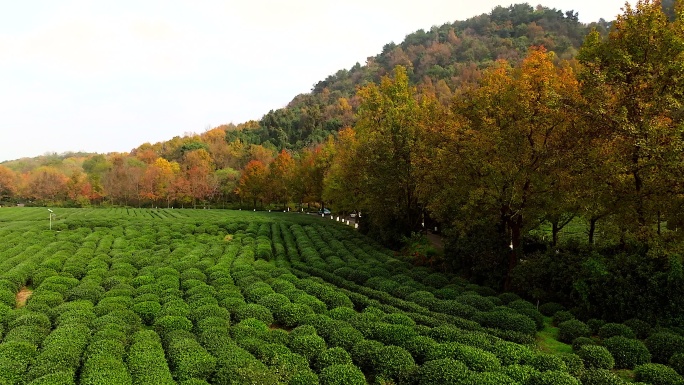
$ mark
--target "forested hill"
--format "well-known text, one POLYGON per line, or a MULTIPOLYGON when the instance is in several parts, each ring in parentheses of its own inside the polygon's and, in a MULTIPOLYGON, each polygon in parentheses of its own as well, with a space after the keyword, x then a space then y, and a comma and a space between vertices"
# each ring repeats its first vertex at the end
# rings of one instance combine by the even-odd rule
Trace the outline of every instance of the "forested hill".
POLYGON ((477 79, 481 70, 500 59, 515 63, 522 59, 530 46, 543 46, 561 59, 573 58, 587 33, 594 28, 603 34, 608 30, 610 23, 602 20, 589 24, 579 22, 577 13, 571 10, 565 11, 538 6, 534 7, 527 4, 518 4, 507 7, 496 7, 490 13, 432 28, 428 31, 419 30, 408 35, 401 44, 389 43, 384 46, 381 53, 373 57, 369 57, 363 66, 358 63, 349 70, 343 69, 316 84, 310 93, 298 95, 284 108, 268 112, 257 124, 253 122, 247 128, 228 132, 227 139, 231 143, 235 138, 251 144, 272 145, 279 149, 297 149, 324 141, 328 135, 353 124, 358 100, 355 96, 355 88, 369 82, 378 83, 382 76, 389 74, 395 66, 402 65, 408 68, 410 81, 419 87, 431 89, 445 103, 463 84, 477 79))

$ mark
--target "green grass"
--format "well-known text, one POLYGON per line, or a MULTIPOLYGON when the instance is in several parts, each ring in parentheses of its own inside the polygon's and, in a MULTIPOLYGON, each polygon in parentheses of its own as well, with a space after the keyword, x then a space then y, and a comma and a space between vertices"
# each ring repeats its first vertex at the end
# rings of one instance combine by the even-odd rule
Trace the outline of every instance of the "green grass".
POLYGON ((572 353, 572 346, 564 343, 558 340, 559 330, 557 327, 552 326, 552 321, 550 317, 545 317, 544 322, 545 326, 537 335, 537 344, 540 350, 549 353, 555 354, 568 353, 572 353))

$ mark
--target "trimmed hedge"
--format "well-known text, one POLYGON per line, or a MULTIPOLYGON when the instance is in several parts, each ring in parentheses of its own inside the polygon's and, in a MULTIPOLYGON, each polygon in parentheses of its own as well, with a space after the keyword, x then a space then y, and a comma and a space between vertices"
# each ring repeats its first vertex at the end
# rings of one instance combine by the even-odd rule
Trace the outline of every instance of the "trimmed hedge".
POLYGON ((553 325, 558 325, 563 322, 573 319, 575 319, 575 317, 571 312, 562 310, 558 311, 553 315, 552 320, 553 325))
POLYGON ((512 379, 503 373, 499 372, 488 372, 476 373, 478 372, 470 374, 467 380, 469 384, 486 385, 519 385, 518 382, 512 379))
POLYGON ((257 319, 269 325, 273 323, 274 319, 273 315, 269 309, 264 306, 252 303, 242 305, 235 309, 234 315, 236 322, 239 322, 251 318, 257 319))
POLYGON ((677 353, 684 353, 684 337, 677 334, 666 332, 653 333, 645 340, 645 344, 651 354, 653 363, 667 364, 672 356, 677 353))
POLYGON ((634 339, 630 339, 622 336, 614 336, 603 341, 603 344, 611 354, 615 360, 615 368, 620 369, 632 369, 636 366, 651 362, 651 355, 646 346, 640 341, 634 339))
POLYGON ((573 342, 576 338, 583 337, 590 337, 590 330, 588 326, 584 323, 578 320, 574 319, 572 320, 564 321, 558 325, 559 331, 559 341, 569 344, 573 342))
POLYGON ((159 337, 153 330, 143 330, 133 335, 132 340, 133 342, 129 350, 127 358, 127 363, 132 376, 133 384, 138 385, 150 384, 171 385, 175 384, 172 376, 167 364, 164 351, 159 337))
POLYGON ((581 385, 580 381, 566 372, 556 371, 548 371, 540 373, 536 373, 531 376, 526 385, 581 385))
POLYGON ((684 379, 673 369, 665 365, 654 363, 650 363, 637 366, 634 370, 636 381, 644 382, 653 385, 680 385, 684 383, 684 379))
POLYGON ((617 323, 607 323, 599 328, 598 334, 600 338, 605 339, 616 336, 621 336, 632 339, 636 338, 636 335, 632 329, 626 325, 617 323))
POLYGON ((615 366, 615 361, 610 352, 605 347, 596 345, 584 345, 577 351, 577 355, 581 357, 585 364, 586 368, 607 369, 611 369, 615 366))
POLYGON ((323 351, 319 353, 315 360, 314 368, 320 371, 325 368, 329 366, 336 365, 341 365, 352 364, 352 359, 349 353, 345 350, 339 347, 335 347, 323 351))
POLYGON ((299 335, 292 338, 288 346, 295 353, 301 354, 311 362, 316 357, 327 348, 326 343, 323 338, 315 334, 308 334, 304 335, 299 335))
POLYGON ((208 379, 215 370, 216 363, 216 359, 205 350, 196 340, 189 338, 174 338, 168 342, 166 351, 174 377, 179 380, 184 380, 193 378, 208 379))
POLYGON ((377 353, 373 367, 376 375, 384 379, 397 381, 395 382, 399 384, 409 384, 413 382, 418 371, 418 367, 410 353, 406 350, 397 346, 385 346, 377 353))
POLYGON ((87 360, 83 366, 80 378, 80 384, 85 385, 128 385, 132 383, 132 379, 125 364, 121 360, 114 357, 110 357, 103 355, 97 355, 87 360))
POLYGON ((677 353, 673 355, 672 356, 667 364, 674 369, 675 369, 675 371, 681 375, 684 374, 684 353, 677 353))
POLYGON ((322 370, 319 376, 320 384, 325 385, 366 385, 365 375, 354 365, 346 364, 348 365, 332 365, 322 370))
POLYGON ((622 385, 626 383, 623 380, 610 371, 605 369, 589 369, 584 372, 580 377, 583 385, 622 385))

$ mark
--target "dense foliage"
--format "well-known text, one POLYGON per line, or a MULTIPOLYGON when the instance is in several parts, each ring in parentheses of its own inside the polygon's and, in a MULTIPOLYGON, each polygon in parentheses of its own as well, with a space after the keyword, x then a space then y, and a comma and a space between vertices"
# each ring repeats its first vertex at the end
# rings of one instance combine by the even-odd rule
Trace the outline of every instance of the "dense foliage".
MULTIPOLYGON (((453 274, 412 266, 409 257, 391 252, 347 226, 312 215, 296 213, 259 213, 221 210, 59 209, 60 220, 49 229, 41 208, 1 208, 0 237, 7 247, 0 251, 0 331, 0 379, 3 383, 164 384, 214 384, 237 383, 274 384, 363 384, 370 383, 425 384, 459 383, 473 384, 614 384, 617 378, 608 371, 614 367, 632 369, 642 381, 678 383, 684 352, 677 329, 652 329, 643 341, 624 336, 633 330, 624 324, 603 323, 591 339, 586 337, 589 326, 564 311, 557 311, 560 330, 591 341, 576 348, 577 355, 543 352, 536 346, 537 327, 534 319, 542 317, 533 304, 509 293, 495 296, 491 289, 474 285, 453 274), (18 293, 32 293, 25 305, 17 303, 18 293), (651 357, 669 366, 649 363, 651 357), (258 253, 268 243, 269 253, 258 253)), ((628 324, 650 330, 648 323, 631 320, 628 324)))

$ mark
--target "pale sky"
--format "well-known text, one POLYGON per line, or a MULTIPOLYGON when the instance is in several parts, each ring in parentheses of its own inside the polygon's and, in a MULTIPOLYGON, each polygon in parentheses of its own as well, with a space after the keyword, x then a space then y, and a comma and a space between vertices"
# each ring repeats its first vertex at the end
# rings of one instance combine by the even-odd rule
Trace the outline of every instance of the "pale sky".
MULTIPOLYGON (((261 118, 269 110, 283 107, 297 94, 309 92, 314 84, 343 68, 347 69, 381 52, 383 46, 390 42, 400 43, 408 33, 489 12, 497 5, 507 6, 516 2, 500 0, 386 0, 350 0, 343 2, 316 0, 269 1, 265 0, 231 1, 123 0, 112 1, 48 0, 0 0, 0 161, 36 156, 49 152, 81 151, 94 152, 127 152, 145 142, 158 142, 189 132, 202 132, 209 127, 261 118)), ((540 0, 529 4, 579 12, 580 21, 614 20, 625 0, 540 0)))

